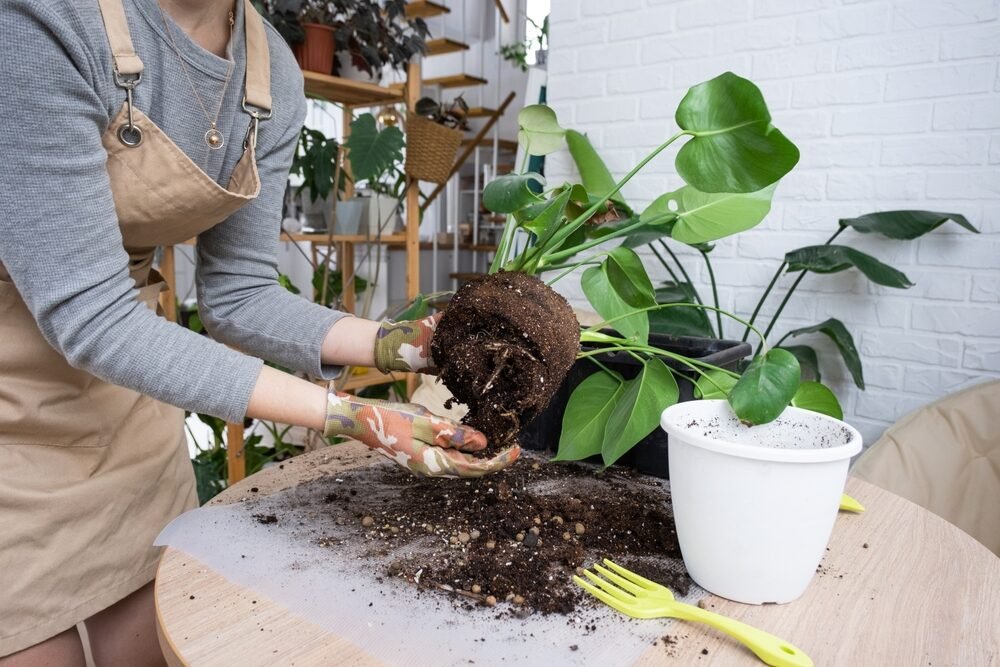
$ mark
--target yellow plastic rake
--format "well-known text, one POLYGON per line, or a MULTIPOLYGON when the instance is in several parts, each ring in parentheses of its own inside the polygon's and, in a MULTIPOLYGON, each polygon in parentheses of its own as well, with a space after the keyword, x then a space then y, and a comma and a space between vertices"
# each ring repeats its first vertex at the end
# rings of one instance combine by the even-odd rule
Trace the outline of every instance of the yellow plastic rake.
POLYGON ((589 570, 583 572, 589 581, 577 576, 572 579, 586 591, 612 608, 632 617, 644 619, 669 617, 706 624, 740 641, 765 663, 777 667, 813 667, 813 661, 800 650, 782 639, 738 621, 676 600, 669 589, 636 574, 604 558, 605 568, 598 564, 592 565, 597 574, 589 570))

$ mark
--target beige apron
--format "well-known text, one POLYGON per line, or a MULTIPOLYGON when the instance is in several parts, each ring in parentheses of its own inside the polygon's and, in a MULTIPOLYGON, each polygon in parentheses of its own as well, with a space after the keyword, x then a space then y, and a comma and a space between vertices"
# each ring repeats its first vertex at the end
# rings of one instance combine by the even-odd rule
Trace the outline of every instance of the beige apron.
MULTIPOLYGON (((170 519, 197 504, 193 473, 183 429, 183 411, 130 390, 106 383, 72 366, 46 342, 8 274, 0 264, 0 599, 0 656, 16 652, 55 635, 124 598, 153 579, 160 551, 151 546, 156 535, 170 519)), ((138 299, 154 309, 161 284, 151 267, 155 247, 182 242, 216 225, 257 196, 260 186, 254 153, 258 121, 271 116, 269 53, 262 20, 248 0, 244 7, 247 62, 244 101, 249 123, 244 153, 224 189, 192 162, 147 116, 132 106, 132 88, 141 84, 143 66, 133 47, 121 0, 98 0, 114 58, 116 84, 125 90, 126 101, 103 135, 112 192, 131 274, 139 290, 138 299)))

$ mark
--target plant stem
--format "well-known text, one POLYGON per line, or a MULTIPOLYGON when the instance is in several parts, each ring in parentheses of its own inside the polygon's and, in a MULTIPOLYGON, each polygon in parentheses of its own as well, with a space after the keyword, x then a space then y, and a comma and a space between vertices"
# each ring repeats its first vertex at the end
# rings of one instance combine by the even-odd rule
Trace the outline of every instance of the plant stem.
MULTIPOLYGON (((515 230, 517 226, 513 214, 508 214, 507 218, 498 248, 488 271, 489 275, 495 273, 506 263, 515 230)), ((530 155, 528 151, 530 144, 526 146, 519 173, 523 175, 527 167, 530 155)))
POLYGON ((679 285, 682 282, 673 270, 651 242, 648 246, 653 253, 670 276, 674 283, 679 285))
MULTIPOLYGON (((764 333, 764 337, 770 334, 793 293, 807 274, 807 270, 801 270, 795 281, 791 286, 777 309, 764 333)), ((838 230, 822 245, 830 245, 847 227, 838 227, 838 230)), ((761 346, 758 346, 757 353, 761 351, 761 346)))
POLYGON ((610 318, 590 327, 584 329, 583 333, 590 332, 598 332, 613 322, 642 312, 646 312, 659 309, 675 307, 682 307, 697 308, 719 312, 723 315, 751 328, 753 332, 757 334, 766 350, 765 335, 752 325, 745 320, 733 314, 718 308, 704 304, 682 303, 668 303, 636 309, 620 315, 610 318))
MULTIPOLYGON (((588 220, 613 196, 618 193, 623 186, 650 161, 680 137, 690 133, 685 131, 680 131, 656 148, 642 160, 616 184, 614 188, 599 199, 580 215, 553 235, 545 247, 539 250, 542 257, 552 248, 560 247, 571 234, 588 220)), ((579 250, 571 249, 563 252, 565 257, 574 254, 579 250)))
MULTIPOLYGON (((749 320, 751 324, 755 322, 758 315, 765 301, 774 287, 787 263, 783 262, 778 268, 757 304, 749 320)), ((745 342, 750 334, 750 329, 746 327, 741 340, 745 342)))
POLYGON ((613 239, 627 235, 639 227, 658 224, 666 221, 675 216, 672 214, 662 216, 646 221, 637 220, 633 223, 604 236, 587 241, 570 249, 548 254, 548 259, 556 261, 569 257, 613 239))
POLYGON ((662 238, 658 241, 664 249, 671 257, 677 265, 683 276, 685 281, 691 288, 697 301, 703 304, 704 302, 698 293, 694 284, 684 267, 675 253, 670 248, 662 238))
MULTIPOLYGON (((714 304, 716 308, 720 307, 716 280, 708 252, 702 249, 699 249, 704 259, 709 274, 714 304)), ((717 310, 716 313, 718 338, 723 339, 723 325, 720 311, 717 310)))
POLYGON ((634 352, 641 352, 652 355, 672 359, 689 367, 703 376, 707 375, 703 369, 718 371, 738 379, 738 374, 732 371, 714 366, 714 365, 661 349, 650 346, 636 345, 612 345, 586 352, 578 353, 577 359, 588 359, 597 363, 593 357, 600 354, 619 351, 626 352, 635 356, 634 352))
POLYGON ((554 283, 573 272, 579 267, 590 264, 600 265, 600 262, 595 259, 605 252, 600 254, 591 256, 575 264, 568 266, 567 268, 554 278, 546 283, 548 286, 552 286, 554 283))

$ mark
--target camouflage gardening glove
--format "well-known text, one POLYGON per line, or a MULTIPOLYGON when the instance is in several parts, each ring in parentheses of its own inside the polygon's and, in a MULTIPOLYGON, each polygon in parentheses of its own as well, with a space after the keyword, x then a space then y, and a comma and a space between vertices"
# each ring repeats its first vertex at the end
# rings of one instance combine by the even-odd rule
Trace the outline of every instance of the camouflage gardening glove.
POLYGON ((384 373, 393 371, 431 373, 436 373, 430 349, 432 336, 441 317, 441 312, 422 319, 395 323, 387 321, 382 323, 375 340, 375 367, 384 373))
POLYGON ((330 389, 328 399, 325 436, 345 435, 356 439, 417 475, 452 477, 477 477, 501 470, 515 461, 521 453, 516 444, 489 459, 474 459, 466 453, 480 451, 487 446, 485 435, 474 429, 436 415, 419 405, 360 398, 330 389))

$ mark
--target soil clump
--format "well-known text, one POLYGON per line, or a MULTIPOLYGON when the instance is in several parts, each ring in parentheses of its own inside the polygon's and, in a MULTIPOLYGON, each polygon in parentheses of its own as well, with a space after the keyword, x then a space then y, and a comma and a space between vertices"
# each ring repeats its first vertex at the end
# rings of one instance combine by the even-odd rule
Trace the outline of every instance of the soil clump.
POLYGON ((571 307, 564 298, 535 277, 515 272, 498 272, 467 283, 452 298, 439 323, 432 341, 432 354, 442 380, 457 400, 470 408, 464 422, 485 433, 493 450, 510 442, 518 432, 546 407, 570 370, 579 347, 579 325, 571 307))

